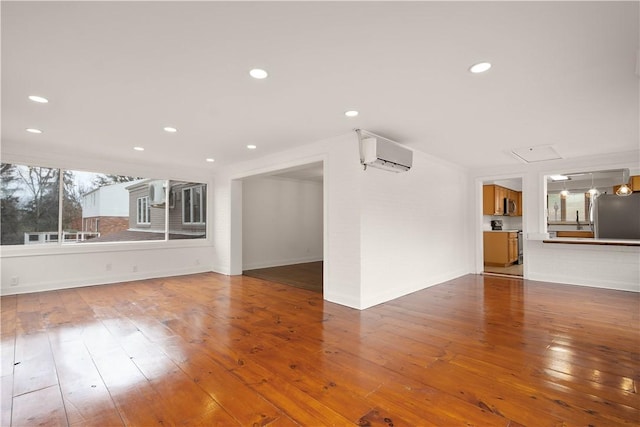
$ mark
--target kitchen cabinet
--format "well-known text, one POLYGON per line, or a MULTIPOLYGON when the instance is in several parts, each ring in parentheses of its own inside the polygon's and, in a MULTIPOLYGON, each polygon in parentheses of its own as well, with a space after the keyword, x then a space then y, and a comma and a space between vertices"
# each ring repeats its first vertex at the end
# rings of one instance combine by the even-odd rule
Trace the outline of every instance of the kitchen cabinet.
POLYGON ((483 185, 483 215, 504 215, 504 199, 507 198, 516 202, 517 208, 513 216, 522 216, 521 199, 521 192, 520 192, 496 185, 483 185))
POLYGON ((502 232, 498 231, 486 231, 483 236, 484 258, 484 265, 506 266, 510 265, 518 261, 518 233, 507 231, 502 232))
POLYGON ((504 215, 504 210, 503 201, 507 194, 507 189, 503 187, 495 185, 483 185, 483 215, 504 215))
POLYGON ((523 209, 522 208, 522 192, 517 192, 517 197, 516 201, 517 205, 517 212, 516 216, 522 216, 523 209))
MULTIPOLYGON (((640 175, 635 175, 637 176, 631 176, 627 184, 630 189, 634 192, 639 192, 640 190, 640 175)), ((622 186, 620 185, 615 185, 613 188, 613 193, 615 194, 620 187, 622 186)))

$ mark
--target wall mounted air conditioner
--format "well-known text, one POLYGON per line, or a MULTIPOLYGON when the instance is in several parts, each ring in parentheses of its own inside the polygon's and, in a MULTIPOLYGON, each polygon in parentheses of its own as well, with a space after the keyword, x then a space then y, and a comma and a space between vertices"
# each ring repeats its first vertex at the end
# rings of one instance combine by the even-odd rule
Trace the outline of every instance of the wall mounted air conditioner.
POLYGON ((412 167, 413 151, 397 143, 378 136, 368 136, 360 139, 360 145, 361 163, 366 167, 373 167, 394 172, 406 172, 412 167))
POLYGON ((166 200, 165 181, 158 180, 150 182, 148 188, 150 205, 156 207, 163 206, 166 200))

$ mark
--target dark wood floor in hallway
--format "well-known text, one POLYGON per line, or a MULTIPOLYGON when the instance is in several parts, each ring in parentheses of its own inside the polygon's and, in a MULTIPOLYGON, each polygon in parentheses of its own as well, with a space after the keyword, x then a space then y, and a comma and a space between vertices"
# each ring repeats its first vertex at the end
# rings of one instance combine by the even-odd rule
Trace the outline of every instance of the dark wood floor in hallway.
POLYGON ((249 270, 243 271, 243 275, 278 283, 285 284, 321 293, 323 289, 323 261, 313 262, 289 265, 249 270))
POLYGON ((324 301, 319 293, 243 276, 230 277, 211 273, 57 291, 2 297, 2 386, 2 426, 59 425, 86 426, 219 425, 326 426, 330 425, 405 426, 485 426, 638 425, 640 418, 638 383, 640 379, 640 294, 478 275, 465 276, 360 312, 324 301))

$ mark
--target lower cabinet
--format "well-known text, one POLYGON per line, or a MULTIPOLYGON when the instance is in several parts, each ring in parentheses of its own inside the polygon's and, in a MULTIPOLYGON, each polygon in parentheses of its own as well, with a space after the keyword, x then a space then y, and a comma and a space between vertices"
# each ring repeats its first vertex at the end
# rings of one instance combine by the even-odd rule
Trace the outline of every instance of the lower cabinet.
POLYGON ((491 232, 484 232, 484 265, 508 266, 518 261, 518 232, 505 232, 493 231, 491 232))

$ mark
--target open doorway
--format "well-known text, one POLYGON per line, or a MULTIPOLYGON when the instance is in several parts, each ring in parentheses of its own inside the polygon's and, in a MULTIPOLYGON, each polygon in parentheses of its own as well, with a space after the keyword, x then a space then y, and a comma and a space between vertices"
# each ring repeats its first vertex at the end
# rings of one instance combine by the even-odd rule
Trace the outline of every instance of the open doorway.
POLYGON ((323 289, 323 254, 324 248, 323 235, 324 221, 323 162, 309 164, 242 179, 242 274, 322 293, 323 289))
POLYGON ((491 274, 524 277, 524 254, 523 233, 522 178, 514 178, 512 179, 484 181, 483 186, 482 226, 483 242, 483 274, 491 274))

